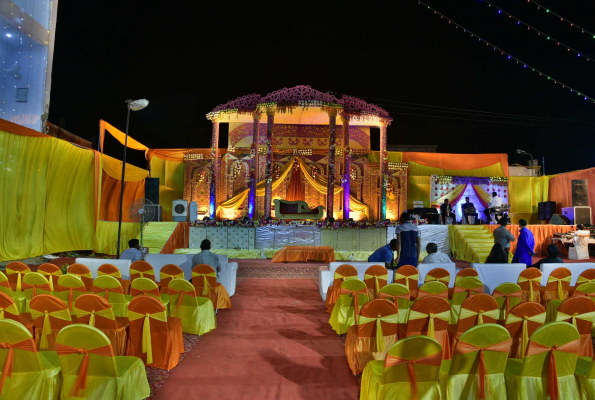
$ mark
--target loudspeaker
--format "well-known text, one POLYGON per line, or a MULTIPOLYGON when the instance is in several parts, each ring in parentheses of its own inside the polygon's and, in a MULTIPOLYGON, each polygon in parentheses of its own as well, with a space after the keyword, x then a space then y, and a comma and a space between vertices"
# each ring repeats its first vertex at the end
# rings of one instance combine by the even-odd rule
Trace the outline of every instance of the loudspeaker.
POLYGON ((162 221, 162 206, 161 206, 157 204, 156 205, 148 206, 149 207, 153 207, 155 210, 154 215, 152 219, 145 222, 158 222, 162 221))
POLYGON ((181 222, 186 222, 188 214, 188 202, 185 200, 174 200, 172 206, 172 221, 181 222))
POLYGON ((155 205, 159 205, 159 178, 145 178, 145 198, 155 205))
POLYGON ((539 202, 538 205, 538 216, 539 220, 550 220, 555 212, 556 210, 556 202, 552 201, 549 201, 545 202, 539 202))
POLYGON ((572 207, 583 206, 589 206, 588 184, 588 180, 584 179, 579 180, 571 180, 572 188, 572 207))
POLYGON ((591 225, 591 207, 586 206, 588 207, 574 207, 574 224, 591 225))
POLYGON ((550 224, 555 225, 570 225, 570 221, 567 217, 560 214, 554 214, 551 219, 550 222, 550 224))

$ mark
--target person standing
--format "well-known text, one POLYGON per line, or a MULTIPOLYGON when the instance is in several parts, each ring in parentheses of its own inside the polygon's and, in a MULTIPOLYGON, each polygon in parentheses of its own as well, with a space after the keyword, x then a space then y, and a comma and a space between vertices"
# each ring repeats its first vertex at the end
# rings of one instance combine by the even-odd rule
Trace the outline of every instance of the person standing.
POLYGON ((454 224, 455 220, 454 215, 454 213, 452 213, 452 207, 449 203, 449 199, 444 199, 444 201, 442 205, 440 205, 440 211, 443 225, 447 223, 446 222, 447 217, 451 217, 454 224))
POLYGON ((498 196, 497 192, 492 192, 492 199, 488 206, 484 211, 484 215, 486 216, 487 222, 488 223, 490 223, 491 219, 489 214, 494 213, 498 210, 497 209, 501 207, 503 203, 502 199, 498 196))
POLYGON ((397 248, 397 239, 392 239, 388 244, 376 250, 373 254, 368 257, 368 262, 380 262, 384 263, 386 268, 390 268, 394 266, 394 262, 393 255, 397 248))
POLYGON ((501 218, 499 222, 500 226, 494 230, 494 243, 497 243, 501 245, 507 254, 509 253, 510 249, 510 243, 515 241, 515 238, 510 231, 506 228, 507 222, 505 218, 501 218))
POLYGON ((530 267, 533 263, 532 258, 535 254, 534 252, 535 242, 533 234, 527 227, 527 220, 521 219, 519 222, 520 229, 517 247, 513 258, 512 263, 523 263, 530 267))
POLYGON ((419 234, 419 229, 410 222, 411 218, 411 215, 407 213, 403 213, 400 220, 400 224, 396 228, 395 232, 397 236, 397 269, 404 265, 411 265, 417 267, 421 249, 421 240, 419 234))

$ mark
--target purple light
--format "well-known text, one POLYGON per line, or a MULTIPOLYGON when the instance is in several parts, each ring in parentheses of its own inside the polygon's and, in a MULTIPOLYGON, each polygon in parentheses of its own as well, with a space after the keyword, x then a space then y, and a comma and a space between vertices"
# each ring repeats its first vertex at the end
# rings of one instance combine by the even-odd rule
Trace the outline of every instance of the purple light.
POLYGON ((585 97, 584 96, 584 100, 587 100, 589 98, 585 97))
POLYGON ((527 65, 524 65, 524 68, 527 68, 527 65))
POLYGON ((498 14, 502 13, 500 12, 502 11, 498 10, 498 14))
POLYGON ((509 59, 511 59, 511 56, 506 57, 509 59))
POLYGON ((580 57, 581 56, 580 52, 577 56, 580 57))

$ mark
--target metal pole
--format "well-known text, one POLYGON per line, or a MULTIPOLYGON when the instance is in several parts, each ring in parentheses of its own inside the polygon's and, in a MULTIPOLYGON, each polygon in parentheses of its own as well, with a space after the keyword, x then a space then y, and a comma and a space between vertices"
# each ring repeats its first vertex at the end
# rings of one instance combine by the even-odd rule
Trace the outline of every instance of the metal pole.
POLYGON ((546 175, 545 170, 545 158, 546 157, 542 156, 542 175, 544 176, 546 175))
POLYGON ((118 229, 117 252, 117 258, 119 258, 120 253, 121 231, 122 222, 123 202, 124 193, 125 177, 126 156, 127 152, 127 145, 129 124, 130 106, 131 100, 127 100, 127 116, 125 136, 122 171, 121 182, 121 192, 119 208, 119 222, 118 229))

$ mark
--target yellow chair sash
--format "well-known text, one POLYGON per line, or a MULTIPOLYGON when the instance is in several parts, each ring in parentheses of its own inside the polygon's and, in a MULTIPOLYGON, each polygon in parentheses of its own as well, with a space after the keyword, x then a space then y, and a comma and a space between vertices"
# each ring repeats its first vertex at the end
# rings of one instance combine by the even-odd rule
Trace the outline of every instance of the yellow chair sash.
POLYGON ((35 320, 43 316, 44 318, 39 349, 40 350, 44 351, 49 349, 49 343, 47 337, 49 335, 52 333, 52 329, 51 324, 49 317, 51 316, 58 319, 69 321, 71 320, 69 310, 67 309, 50 312, 46 311, 42 312, 32 309, 31 310, 31 314, 33 319, 35 320))
POLYGON ((525 354, 528 342, 528 321, 535 322, 535 323, 544 324, 546 319, 546 313, 542 313, 531 317, 526 316, 520 317, 513 314, 508 314, 507 321, 506 319, 506 324, 510 324, 515 323, 522 321, 523 322, 522 329, 522 352, 523 358, 525 354))
POLYGON ((417 282, 419 278, 419 274, 416 274, 408 276, 395 272, 394 280, 395 282, 399 280, 404 279, 406 280, 407 284, 406 286, 409 288, 409 280, 413 280, 415 282, 414 287, 417 287, 417 282))
POLYGON ((19 312, 17 307, 15 303, 13 303, 8 306, 9 307, 2 308, 4 307, 0 307, 0 319, 4 319, 5 317, 4 312, 5 314, 5 311, 10 314, 17 315, 19 315, 19 312))
POLYGON ((589 279, 583 276, 579 276, 577 280, 576 285, 577 286, 582 283, 591 282, 595 282, 595 279, 589 279))
POLYGON ((540 277, 532 278, 531 279, 520 276, 519 275, 518 282, 519 283, 523 283, 528 281, 530 282, 529 287, 529 301, 533 301, 534 295, 533 282, 540 282, 542 278, 540 275, 540 277))
POLYGON ((384 316, 378 316, 374 318, 371 318, 360 315, 359 318, 359 324, 361 325, 372 322, 375 322, 376 326, 376 343, 377 347, 376 347, 378 351, 384 351, 383 334, 382 330, 381 321, 386 323, 397 324, 398 322, 398 313, 394 313, 396 314, 392 314, 384 316))
POLYGON ((460 313, 459 320, 468 318, 473 317, 477 315, 478 317, 478 325, 483 324, 483 316, 489 317, 496 320, 498 319, 501 311, 497 309, 486 311, 481 310, 477 312, 465 308, 461 308, 460 313))
POLYGON ((144 317, 143 329, 142 334, 142 353, 147 353, 147 364, 153 364, 152 347, 151 339, 150 322, 150 318, 163 322, 167 322, 167 317, 165 311, 157 313, 149 314, 150 313, 143 314, 137 313, 128 309, 128 317, 130 321, 134 321, 144 317))
POLYGON ((54 292, 54 289, 52 276, 62 276, 62 275, 61 271, 55 271, 51 273, 50 272, 42 271, 38 271, 39 273, 47 278, 49 282, 51 292, 54 292))
POLYGON ((438 281, 444 283, 448 286, 448 284, 450 281, 450 276, 446 276, 439 278, 437 278, 433 276, 428 274, 427 276, 426 274, 425 282, 427 282, 438 281))
POLYGON ((557 282, 557 288, 558 300, 563 300, 563 293, 562 282, 570 282, 571 280, 571 276, 568 276, 564 278, 558 278, 552 277, 551 274, 548 278, 548 283, 553 282, 557 282))
POLYGON ((160 272, 160 279, 163 280, 168 278, 175 279, 184 279, 184 275, 183 271, 182 273, 172 275, 165 273, 160 272))
POLYGON ((202 276, 203 278, 203 286, 202 295, 205 296, 208 294, 208 291, 210 287, 207 277, 215 277, 216 279, 216 272, 209 273, 205 274, 203 274, 192 272, 192 277, 198 277, 202 276))
POLYGON ((101 271, 98 271, 98 276, 111 276, 117 278, 122 279, 120 271, 115 271, 109 274, 101 271))
POLYGON ((113 312, 111 308, 106 309, 97 311, 93 310, 89 312, 89 311, 82 310, 74 307, 74 312, 77 317, 84 317, 90 314, 89 322, 89 326, 95 327, 95 316, 98 316, 113 320, 115 319, 113 312))
POLYGON ((427 314, 414 310, 410 310, 409 320, 415 320, 429 318, 428 329, 427 334, 429 338, 434 338, 434 322, 435 318, 448 322, 450 315, 450 310, 442 312, 437 314, 431 313, 427 314))
POLYGON ((6 275, 9 275, 18 274, 17 281, 16 290, 17 292, 21 292, 22 290, 22 275, 25 275, 23 274, 28 272, 26 271, 15 271, 11 269, 7 269, 6 271, 6 275))
POLYGON ((136 270, 131 268, 129 271, 130 271, 130 275, 137 274, 141 275, 140 276, 140 277, 144 277, 144 275, 149 275, 153 276, 155 275, 154 270, 140 271, 136 270))
POLYGON ((364 276, 364 280, 374 279, 374 283, 375 297, 378 298, 379 290, 380 292, 379 279, 381 279, 387 281, 388 281, 388 274, 377 276, 366 274, 364 276))
POLYGON ((566 320, 571 319, 574 327, 577 327, 576 322, 577 319, 583 320, 589 322, 594 322, 595 316, 595 311, 587 313, 582 314, 574 313, 573 315, 569 315, 559 311, 557 313, 556 321, 562 321, 566 320))
POLYGON ((358 278, 357 275, 353 276, 349 276, 345 277, 336 272, 334 274, 334 280, 341 279, 342 281, 353 280, 351 279, 356 279, 358 278))

